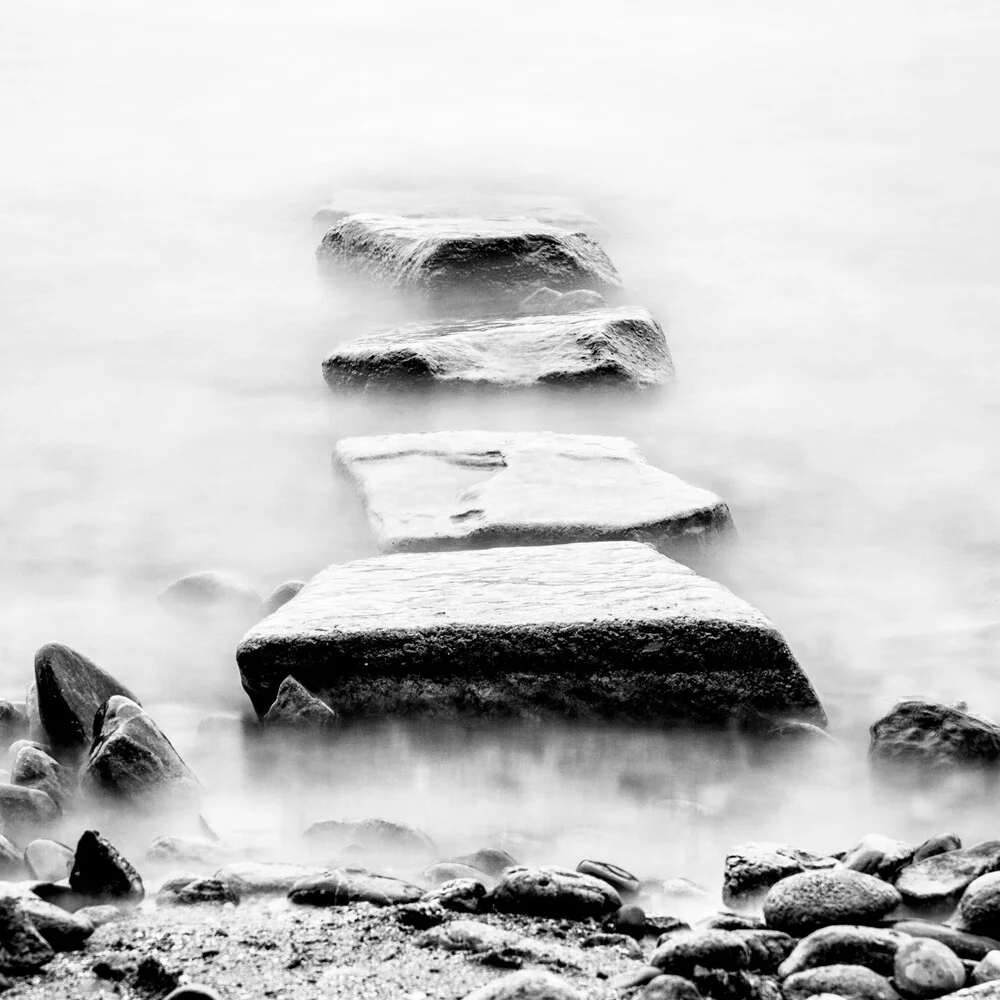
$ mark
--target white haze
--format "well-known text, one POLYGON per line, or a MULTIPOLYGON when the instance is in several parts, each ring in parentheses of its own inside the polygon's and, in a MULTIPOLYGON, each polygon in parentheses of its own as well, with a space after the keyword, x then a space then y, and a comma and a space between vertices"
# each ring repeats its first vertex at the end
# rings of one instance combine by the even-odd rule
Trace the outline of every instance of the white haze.
POLYGON ((9 0, 0 16, 0 427, 0 683, 13 698, 29 683, 34 649, 52 639, 77 647, 135 688, 200 771, 222 828, 255 822, 277 837, 325 815, 373 812, 420 822, 444 842, 473 848, 490 823, 563 839, 587 820, 591 847, 656 873, 716 877, 726 844, 763 833, 841 849, 871 826, 917 838, 949 823, 968 835, 989 832, 981 816, 944 818, 924 801, 890 807, 859 785, 867 724, 903 693, 927 694, 999 715, 997 363, 1000 359, 1000 134, 994 126, 1000 86, 1000 11, 994 3, 899 0, 562 3, 177 1, 170 4, 9 0), (824 699, 843 749, 836 762, 753 778, 768 808, 747 808, 739 762, 722 765, 708 751, 668 778, 660 772, 683 752, 662 737, 552 731, 542 750, 481 736, 462 753, 407 732, 350 741, 331 757, 326 793, 252 775, 236 752, 207 757, 193 733, 205 711, 245 706, 228 640, 212 647, 163 621, 154 596, 171 579, 198 568, 230 568, 264 593, 277 583, 371 551, 356 501, 331 477, 331 445, 344 434, 476 426, 617 432, 635 439, 656 463, 728 499, 743 540, 719 575, 778 623, 824 699), (314 270, 312 211, 345 184, 426 182, 570 195, 599 218, 630 295, 664 320, 681 381, 673 393, 592 403, 568 394, 517 399, 333 398, 318 367, 332 346, 399 312, 380 292, 355 300, 324 289, 314 270), (669 796, 706 799, 720 815, 695 829, 654 811, 669 796), (659 775, 647 795, 626 795, 619 779, 631 767, 659 775))

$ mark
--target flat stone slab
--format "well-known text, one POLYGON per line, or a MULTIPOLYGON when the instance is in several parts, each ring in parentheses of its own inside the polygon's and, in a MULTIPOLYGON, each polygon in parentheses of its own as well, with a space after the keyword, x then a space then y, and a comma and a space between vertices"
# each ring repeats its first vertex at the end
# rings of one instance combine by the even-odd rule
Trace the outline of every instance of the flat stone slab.
POLYGON ((501 387, 570 384, 624 385, 639 388, 664 384, 674 379, 674 368, 661 326, 643 307, 628 306, 587 310, 566 315, 536 315, 499 319, 456 320, 410 324, 365 335, 339 347, 323 363, 324 376, 331 388, 375 386, 396 383, 486 384, 501 387))
POLYGON ((336 464, 353 482, 361 497, 376 544, 382 552, 408 552, 588 541, 629 540, 649 542, 668 555, 679 559, 711 549, 735 534, 730 512, 722 499, 649 464, 636 445, 624 438, 550 433, 501 433, 477 431, 451 431, 425 434, 401 434, 343 439, 335 447, 336 464))
POLYGON ((791 715, 824 725, 826 718, 813 689, 773 622, 722 586, 637 542, 595 542, 560 545, 392 555, 331 566, 314 577, 296 598, 248 631, 236 652, 244 687, 260 715, 267 711, 284 677, 291 674, 312 691, 322 691, 342 717, 431 716, 554 717, 727 723, 749 709, 769 715, 791 715))
POLYGON ((354 273, 399 292, 411 294, 437 307, 514 306, 539 288, 548 287, 562 292, 588 288, 603 294, 617 290, 622 282, 613 264, 598 243, 583 233, 574 233, 530 220, 496 220, 457 218, 414 218, 361 214, 342 219, 326 232, 316 253, 320 262, 354 273))

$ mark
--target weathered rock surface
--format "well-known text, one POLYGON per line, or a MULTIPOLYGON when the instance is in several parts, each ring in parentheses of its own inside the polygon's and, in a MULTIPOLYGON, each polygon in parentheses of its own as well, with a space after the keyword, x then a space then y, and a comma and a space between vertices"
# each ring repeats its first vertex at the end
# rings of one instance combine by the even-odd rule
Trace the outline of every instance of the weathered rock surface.
POLYGON ((803 938, 779 968, 778 973, 781 978, 812 968, 835 964, 863 965, 883 975, 893 975, 895 956, 900 946, 912 940, 907 934, 892 930, 860 926, 834 925, 817 930, 803 938))
POLYGON ((314 577, 295 600, 254 626, 241 641, 237 656, 245 688, 259 714, 267 711, 283 678, 291 674, 312 690, 323 691, 344 717, 407 715, 561 716, 726 721, 748 703, 773 714, 798 715, 825 723, 816 694, 772 622, 730 592, 640 543, 596 542, 578 544, 395 555, 333 566, 314 577))
POLYGON ((764 917, 768 927, 784 931, 795 936, 801 936, 825 926, 837 924, 874 924, 900 904, 900 896, 893 887, 872 876, 842 868, 807 872, 790 876, 775 884, 768 893, 763 905, 764 917))
POLYGON ((756 907, 774 884, 789 876, 812 870, 834 868, 838 861, 833 857, 814 854, 789 845, 771 842, 749 842, 733 848, 726 857, 723 881, 722 898, 725 905, 738 909, 756 907))
POLYGON ((0 700, 0 744, 6 746, 19 739, 26 737, 29 731, 29 722, 26 711, 26 706, 22 707, 6 700, 0 700))
POLYGON ((903 869, 894 884, 908 906, 933 914, 942 915, 950 912, 968 885, 980 876, 1000 869, 1000 839, 981 842, 966 848, 938 854, 903 869))
POLYGON ((200 800, 201 786, 155 721, 135 702, 121 696, 113 696, 101 709, 95 721, 95 742, 80 775, 81 792, 94 798, 141 811, 166 806, 193 806, 200 800))
POLYGON ((913 775, 920 778, 936 772, 948 772, 965 767, 993 767, 1000 763, 1000 726, 957 707, 917 700, 903 700, 870 727, 869 759, 874 771, 885 776, 913 775))
POLYGON ((430 885, 440 885, 458 879, 471 879, 483 882, 490 887, 495 884, 495 878, 472 866, 455 862, 439 862, 425 868, 422 873, 423 880, 430 885))
POLYGON ((34 973, 54 959, 54 950, 35 927, 19 899, 9 896, 0 898, 0 971, 18 974, 34 973))
POLYGON ((620 896, 608 883, 569 869, 552 866, 537 867, 517 866, 504 870, 493 890, 493 904, 497 911, 537 916, 564 918, 579 920, 595 917, 602 917, 619 909, 622 905, 620 896))
POLYGON ((616 890, 624 902, 636 897, 640 893, 642 884, 638 878, 625 869, 611 863, 589 860, 583 860, 577 866, 577 871, 596 878, 608 883, 616 890))
POLYGON ((776 973, 781 964, 790 956, 797 944, 797 939, 783 932, 767 929, 732 929, 732 932, 746 944, 750 952, 750 970, 769 974, 776 973))
POLYGON ((630 306, 581 312, 570 315, 435 321, 376 331, 341 345, 323 361, 324 376, 331 388, 348 387, 365 388, 396 383, 461 385, 482 384, 506 388, 570 384, 577 387, 615 385, 643 388, 667 383, 674 378, 674 369, 662 328, 645 308, 630 306))
POLYGON ((330 820, 313 823, 303 834, 303 841, 314 855, 330 856, 350 845, 357 845, 374 855, 394 857, 419 857, 432 856, 435 850, 434 842, 423 832, 406 824, 378 818, 367 818, 359 820, 330 820))
POLYGON ((565 314, 591 309, 598 309, 606 306, 606 301, 600 293, 583 289, 562 293, 550 288, 541 288, 531 294, 519 304, 518 311, 522 314, 530 315, 565 314))
POLYGON ((337 713, 327 704, 309 691, 293 677, 289 676, 281 683, 274 701, 262 719, 266 728, 285 729, 318 732, 329 732, 336 728, 338 721, 337 713))
POLYGON ((11 783, 17 785, 46 793, 61 810, 65 810, 71 801, 74 775, 71 770, 61 765, 47 753, 33 746, 25 746, 18 753, 11 770, 11 783))
POLYGON ((222 571, 201 571, 183 577, 166 587, 158 596, 159 604, 178 617, 199 621, 220 616, 242 618, 251 621, 260 615, 261 601, 259 595, 236 575, 222 571))
POLYGON ((958 906, 951 923, 958 930, 994 938, 1000 937, 1000 872, 991 872, 977 878, 970 883, 959 900, 958 906))
POLYGON ((56 882, 68 878, 72 867, 75 854, 71 848, 56 841, 44 839, 36 839, 27 845, 24 852, 24 860, 29 872, 33 878, 42 881, 56 882))
POLYGON ((338 221, 326 232, 316 252, 320 264, 351 273, 441 308, 483 308, 483 304, 512 307, 540 286, 563 291, 583 288, 605 293, 619 289, 622 281, 610 259, 596 241, 582 233, 571 233, 530 221, 459 219, 412 219, 363 213, 338 221))
POLYGON ((483 882, 476 878, 456 878, 443 883, 423 896, 422 901, 426 903, 435 903, 447 910, 464 913, 478 913, 483 907, 487 893, 487 888, 483 882))
POLYGON ((262 618, 272 613, 292 599, 305 585, 305 581, 286 581, 275 588, 262 602, 260 613, 262 618))
POLYGON ((720 969, 706 969, 698 966, 690 976, 701 994, 713 1000, 782 1000, 782 993, 775 978, 744 970, 729 971, 720 969))
POLYGON ((892 929, 916 938, 928 938, 939 941, 946 945, 962 959, 971 960, 980 960, 992 950, 1000 949, 1000 941, 988 937, 966 933, 940 923, 918 920, 908 920, 895 923, 892 929))
POLYGON ((332 870, 319 876, 303 879, 296 883, 287 896, 292 903, 304 905, 323 906, 345 905, 356 902, 368 902, 380 906, 390 906, 415 902, 423 896, 424 890, 399 879, 373 873, 364 868, 351 866, 332 870))
POLYGON ((144 897, 145 893, 142 881, 138 873, 126 858, 108 841, 96 831, 89 830, 82 835, 77 847, 73 866, 69 878, 70 888, 91 903, 139 904, 144 897))
POLYGON ((95 716, 107 700, 116 695, 124 696, 135 702, 139 701, 126 687, 86 657, 62 644, 50 643, 40 647, 35 656, 35 681, 38 715, 48 740, 57 758, 75 762, 87 751, 94 736, 95 716))
POLYGON ((659 945, 649 963, 669 973, 683 976, 691 974, 697 966, 732 971, 749 968, 751 959, 750 948, 736 933, 720 930, 691 930, 674 932, 659 945))
POLYGON ((794 974, 782 982, 782 994, 786 1000, 805 1000, 818 994, 830 994, 850 1000, 898 1000, 898 995, 887 978, 859 965, 835 964, 794 974))
POLYGON ((464 951, 479 953, 515 947, 522 941, 522 935, 477 920, 452 920, 427 930, 420 935, 415 942, 419 947, 434 947, 450 951, 464 951))
POLYGON ((551 973, 539 970, 522 970, 493 981, 468 993, 464 1000, 582 1000, 582 995, 565 981, 551 973))
POLYGON ((359 490, 377 546, 384 552, 397 552, 626 539, 649 542, 676 558, 718 545, 735 534, 729 509, 719 497, 650 465, 631 441, 621 438, 549 433, 505 433, 460 431, 343 439, 337 444, 334 458, 359 490))
POLYGON ((961 989, 966 983, 966 972, 963 963, 953 951, 941 942, 928 938, 918 938, 904 944, 897 951, 894 963, 894 983, 901 994, 920 1000, 930 1000, 961 989))
POLYGON ((204 878, 192 879, 184 877, 164 883, 157 895, 157 904, 161 905, 238 904, 241 897, 232 883, 215 878, 204 878))

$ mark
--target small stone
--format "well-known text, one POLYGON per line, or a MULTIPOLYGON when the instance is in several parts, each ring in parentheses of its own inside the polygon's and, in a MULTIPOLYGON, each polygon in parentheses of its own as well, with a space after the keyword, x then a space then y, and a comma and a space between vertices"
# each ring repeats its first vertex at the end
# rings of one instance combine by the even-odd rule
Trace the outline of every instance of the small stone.
POLYGON ((0 971, 18 974, 31 974, 53 960, 55 954, 52 948, 32 923, 20 900, 9 896, 0 898, 0 971))
POLYGON ((624 902, 634 898, 639 894, 641 887, 641 881, 626 870, 610 863, 585 860, 579 863, 576 870, 587 875, 598 878, 612 886, 619 894, 624 902))
POLYGON ((734 930, 750 930, 765 929, 765 924, 762 918, 746 914, 739 914, 728 912, 721 912, 698 922, 698 926, 705 929, 734 930))
POLYGON ((783 981, 781 990, 785 1000, 806 1000, 819 994, 830 994, 850 1000, 898 1000, 898 995, 887 978, 859 965, 834 964, 794 974, 783 981))
POLYGON ((895 923, 893 927, 895 931, 915 937, 937 940, 949 947, 959 958, 978 961, 992 950, 1000 950, 1000 941, 993 938, 970 934, 941 924, 928 921, 908 920, 895 923))
POLYGON ((134 965, 128 959, 118 955, 111 955, 95 962, 90 970, 98 978, 112 982, 123 982, 134 970, 134 965))
POLYGON ((677 931, 687 931, 692 929, 689 924, 675 917, 660 915, 646 915, 646 933, 650 935, 656 935, 658 939, 657 944, 662 944, 665 939, 677 931))
POLYGON ((622 907, 613 914, 606 923, 614 932, 628 935, 637 940, 641 940, 646 934, 647 917, 644 910, 636 904, 629 904, 622 907))
POLYGON ((946 833, 933 836, 922 843, 916 850, 912 859, 912 863, 917 863, 940 854, 961 849, 962 845, 961 839, 953 833, 946 833))
POLYGON ((606 882, 581 873, 555 866, 530 867, 518 866, 504 870, 493 892, 494 906, 497 911, 535 916, 575 919, 599 918, 621 908, 621 900, 617 892, 606 882))
POLYGON ((399 905, 394 911, 397 922, 402 926, 420 930, 425 930, 438 925, 451 918, 452 914, 435 901, 426 901, 422 900, 416 903, 399 905))
POLYGON ((473 853, 456 858, 448 859, 452 862, 467 865, 494 877, 498 877, 507 868, 516 866, 517 862, 510 854, 497 848, 482 848, 473 853))
POLYGON ((845 869, 806 872, 790 876, 775 884, 768 893, 763 906, 765 920, 769 928, 780 930, 800 937, 824 926, 840 924, 874 924, 901 903, 899 893, 891 886, 873 877, 845 869))
POLYGON ((892 930, 860 926, 836 925, 819 929, 800 940, 786 960, 779 966, 778 975, 783 979, 804 970, 834 964, 862 965, 884 976, 893 975, 896 954, 900 946, 911 941, 909 935, 892 930))
POLYGON ((892 881, 901 869, 912 861, 916 849, 912 844, 877 834, 868 834, 844 855, 842 863, 845 868, 872 875, 887 881, 892 881))
POLYGON ((432 856, 435 850, 433 841, 421 831, 402 823, 389 821, 379 818, 368 818, 354 821, 331 820, 314 823, 303 833, 303 840, 313 854, 335 855, 349 845, 358 844, 373 855, 397 858, 402 857, 421 857, 432 856))
POLYGON ((414 942, 418 947, 428 948, 435 947, 450 951, 466 951, 474 953, 481 953, 515 947, 521 942, 522 938, 520 934, 474 920, 454 920, 431 928, 416 938, 414 942))
POLYGON ((642 949, 634 938, 625 934, 607 933, 599 933, 589 935, 581 941, 580 947, 585 948, 608 947, 615 947, 623 949, 633 959, 642 960, 644 956, 642 949))
POLYGON ((240 903, 240 896, 231 883, 212 878, 190 879, 186 877, 172 880, 162 887, 157 895, 157 905, 231 904, 236 905, 240 903))
POLYGON ((435 902, 447 910, 468 913, 478 913, 483 907, 487 892, 485 885, 477 879, 469 878, 459 878, 444 883, 422 897, 422 902, 435 902))
POLYGON ((953 910, 960 896, 969 885, 980 876, 1000 869, 1000 839, 981 842, 969 847, 938 854, 904 868, 894 884, 909 908, 935 916, 946 916, 953 910))
POLYGON ((964 932, 997 938, 1000 933, 1000 872, 991 872, 977 878, 968 885, 959 901, 957 910, 951 922, 956 929, 964 932))
POLYGON ((706 898, 712 895, 706 888, 690 879, 682 877, 673 877, 659 881, 643 883, 643 891, 652 891, 673 899, 685 899, 706 898))
POLYGON ((40 881, 55 882, 68 878, 73 865, 74 851, 67 846, 54 840, 36 839, 25 848, 24 860, 31 877, 40 881))
POLYGON ((465 1000, 582 1000, 581 994, 561 978, 548 972, 536 970, 525 970, 516 972, 491 982, 467 994, 465 1000))
POLYGON ((836 858, 815 854, 784 844, 769 842, 750 842, 739 846, 730 851, 725 860, 722 896, 724 904, 735 909, 753 909, 760 903, 773 885, 791 875, 818 869, 833 868, 837 863, 836 858))
POLYGON ((975 985, 1000 980, 1000 950, 995 950, 987 953, 974 967, 971 974, 971 983, 975 985))
POLYGON ((389 906, 416 902, 423 896, 423 890, 400 879, 373 873, 361 867, 344 867, 327 872, 317 877, 303 879, 295 884, 288 894, 290 902, 301 905, 324 906, 344 905, 356 902, 369 902, 379 906, 389 906))
POLYGON ((137 871, 113 845, 94 830, 88 830, 82 835, 78 844, 69 881, 71 889, 93 903, 129 903, 138 904, 144 897, 143 883, 137 871))
POLYGON ((137 990, 159 996, 174 990, 178 987, 180 976, 178 972, 169 969, 155 956, 148 956, 140 962, 133 979, 133 985, 137 990))
POLYGON ((637 995, 642 1000, 700 1000, 701 995, 694 983, 687 979, 676 975, 661 974, 649 982, 637 995))
POLYGON ((275 700, 261 720, 266 728, 283 728, 316 731, 328 731, 336 728, 338 721, 337 713, 327 704, 309 691, 294 677, 288 676, 280 685, 275 700))
POLYGON ((172 614, 191 620, 202 621, 207 618, 230 617, 244 620, 248 623, 258 619, 261 609, 261 602, 258 594, 232 573, 213 571, 204 571, 185 576, 166 587, 158 596, 159 603, 172 614))
POLYGON ((279 585, 266 597, 261 606, 260 613, 262 618, 271 614, 296 596, 296 595, 305 585, 304 581, 293 580, 285 582, 279 585))
POLYGON ((894 963, 894 981, 899 992, 916 1000, 929 1000, 957 991, 965 986, 966 978, 965 967, 957 955, 949 948, 940 942, 927 938, 913 940, 902 945, 897 951, 894 963))
POLYGON ((649 963, 670 973, 680 975, 690 975, 697 965, 712 969, 735 970, 748 968, 750 961, 750 949, 734 932, 711 930, 692 930, 673 933, 658 946, 649 963))
POLYGON ((701 994, 716 1000, 782 1000, 781 990, 773 977, 761 975, 745 970, 728 971, 719 969, 710 970, 699 966, 692 975, 692 979, 701 994))

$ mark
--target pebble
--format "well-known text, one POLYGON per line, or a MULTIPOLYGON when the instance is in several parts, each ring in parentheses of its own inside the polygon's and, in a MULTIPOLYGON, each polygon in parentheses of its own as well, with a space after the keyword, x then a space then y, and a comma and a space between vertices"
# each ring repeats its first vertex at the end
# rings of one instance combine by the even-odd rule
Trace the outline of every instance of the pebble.
POLYGON ((369 902, 379 906, 388 906, 417 902, 424 894, 423 890, 400 879, 373 873, 362 867, 345 867, 326 872, 319 876, 302 879, 296 883, 288 893, 289 902, 302 905, 323 906, 345 905, 356 902, 369 902))
POLYGON ((139 963, 133 978, 133 985, 135 989, 141 992, 159 996, 178 988, 180 976, 178 972, 167 968, 157 956, 148 956, 139 963))
POLYGON ((725 905, 737 909, 752 909, 759 903, 774 884, 789 876, 816 869, 832 868, 838 863, 835 858, 811 853, 785 844, 769 842, 749 842, 736 847, 726 856, 723 880, 722 898, 725 905))
POLYGON ((951 922, 957 930, 996 938, 1000 933, 1000 872, 992 872, 981 876, 972 881, 963 893, 951 922))
POLYGON ((478 988, 467 995, 465 1000, 582 1000, 582 995, 563 979, 545 971, 535 970, 525 970, 512 973, 478 988))
POLYGON ((933 915, 946 916, 952 911, 959 897, 970 883, 980 876, 1000 869, 1000 839, 981 842, 969 847, 938 854, 904 868, 894 884, 909 908, 933 915))
POLYGON ((305 581, 291 580, 278 585, 263 601, 260 610, 260 617, 265 617, 273 613, 297 595, 305 585, 305 581))
POLYGON ((494 906, 497 911, 535 916, 577 919, 600 918, 621 908, 621 899, 615 889, 602 880, 567 869, 554 866, 531 867, 518 866, 505 869, 493 891, 494 906))
POLYGON ((897 951, 894 963, 894 980, 897 988, 903 995, 921 1000, 940 997, 963 988, 966 981, 965 968, 960 958, 947 946, 932 939, 924 938, 913 940, 902 945, 897 951))
POLYGON ((57 841, 45 839, 36 839, 27 845, 24 852, 24 862, 32 878, 42 881, 57 882, 68 878, 73 865, 74 851, 67 846, 57 841))
POLYGON ((765 928, 765 923, 761 917, 745 914, 739 914, 726 912, 716 914, 699 921, 698 926, 707 929, 734 930, 753 930, 765 928))
POLYGON ((768 927, 799 936, 825 926, 839 924, 874 924, 900 904, 900 895, 893 887, 876 878, 846 869, 834 869, 801 873, 783 879, 769 890, 763 905, 764 917, 768 927))
POLYGON ((634 904, 630 904, 622 907, 611 916, 605 925, 617 933, 628 935, 640 941, 646 934, 647 922, 646 914, 642 908, 634 904))
POLYGON ((818 994, 830 994, 850 1000, 898 1000, 898 995, 887 978, 863 966, 846 964, 834 964, 797 973, 785 979, 781 987, 785 1000, 805 1000, 818 994))
POLYGON ((658 946, 649 963, 667 972, 679 975, 691 974, 696 966, 729 971, 748 968, 751 960, 750 949, 744 941, 733 932, 714 930, 689 930, 672 933, 658 946))
POLYGON ((230 903, 236 906, 240 901, 240 895, 231 883, 213 878, 201 878, 191 879, 184 877, 171 880, 162 887, 158 893, 156 899, 158 905, 176 905, 223 904, 230 903))
POLYGON ((643 960, 644 955, 643 950, 635 939, 625 934, 605 933, 590 934, 580 942, 580 947, 584 948, 607 947, 618 947, 624 949, 631 959, 643 960))
POLYGON ((95 830, 88 830, 80 837, 69 879, 70 888, 76 893, 94 903, 140 903, 145 895, 143 884, 138 872, 118 850, 95 830))
POLYGON ((639 993, 638 997, 642 1000, 699 1000, 700 994, 695 984, 688 979, 677 975, 661 974, 648 983, 639 993))
POLYGON ((782 979, 807 969, 838 963, 865 966, 882 975, 889 976, 893 974, 896 953, 900 946, 912 940, 907 934, 892 930, 859 926, 842 925, 825 927, 810 934, 799 941, 789 956, 779 967, 778 974, 782 979))
POLYGON ((995 950, 987 953, 975 966, 971 974, 971 982, 975 985, 1000 980, 1000 950, 995 950))
POLYGON ((893 930, 915 937, 935 939, 946 945, 962 959, 980 960, 992 950, 1000 950, 1000 941, 987 937, 971 934, 937 923, 926 921, 908 920, 895 923, 893 930))

